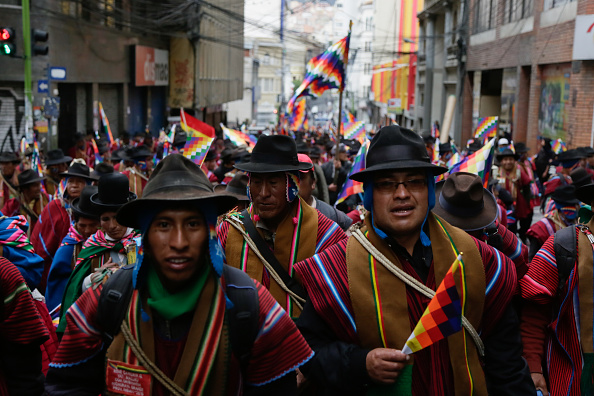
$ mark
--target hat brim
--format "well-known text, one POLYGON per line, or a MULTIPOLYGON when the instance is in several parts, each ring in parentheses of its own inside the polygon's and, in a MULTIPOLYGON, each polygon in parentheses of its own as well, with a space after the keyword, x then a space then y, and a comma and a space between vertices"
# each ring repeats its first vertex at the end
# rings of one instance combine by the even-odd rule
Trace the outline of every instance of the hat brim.
POLYGON ((71 208, 73 213, 78 216, 81 217, 94 219, 98 219, 99 215, 96 213, 86 212, 81 210, 79 206, 80 198, 75 198, 71 204, 71 208))
POLYGON ((448 212, 440 205, 439 198, 445 181, 436 184, 435 193, 435 206, 432 211, 452 225, 466 231, 474 231, 482 229, 494 222, 497 218, 498 211, 496 199, 489 191, 483 188, 483 208, 480 213, 465 217, 456 216, 448 212))
POLYGON ((62 177, 77 177, 92 181, 98 181, 98 178, 96 178, 90 175, 87 175, 75 173, 62 172, 62 173, 58 174, 62 177))
POLYGON ((120 207, 117 214, 117 220, 120 224, 140 230, 141 224, 139 219, 147 213, 147 209, 154 208, 162 210, 166 210, 168 207, 173 208, 178 208, 185 205, 194 206, 199 210, 207 203, 215 205, 217 211, 216 215, 218 216, 225 213, 233 208, 237 205, 238 199, 233 195, 226 193, 207 193, 202 196, 195 193, 192 195, 186 194, 176 197, 172 197, 170 192, 168 198, 164 196, 158 197, 159 194, 153 198, 143 198, 132 201, 125 204, 120 207))
POLYGON ((301 162, 297 165, 281 165, 265 163, 259 163, 247 162, 245 163, 235 164, 234 166, 235 168, 246 172, 255 173, 264 173, 285 172, 305 170, 309 169, 312 165, 308 163, 301 162))
POLYGON ((594 201, 594 183, 589 183, 591 184, 588 184, 578 188, 575 193, 576 197, 582 202, 589 205, 594 201))
POLYGON ((68 163, 72 161, 73 160, 72 157, 68 156, 64 156, 64 157, 58 159, 50 160, 45 161, 45 165, 47 166, 64 163, 68 163))
POLYGON ((508 154, 502 155, 500 154, 496 155, 497 162, 498 161, 502 161, 500 160, 506 157, 512 157, 516 160, 518 160, 520 156, 516 153, 517 154, 508 154))
POLYGON ((27 182, 21 184, 19 183, 18 187, 21 187, 26 186, 30 184, 32 184, 36 182, 40 182, 46 179, 44 178, 46 177, 37 177, 37 178, 29 180, 25 181, 27 182))
POLYGON ((90 203, 97 208, 96 213, 98 214, 112 211, 117 212, 120 208, 128 203, 136 201, 136 194, 129 192, 128 195, 128 202, 120 204, 106 203, 102 202, 99 198, 99 193, 93 194, 90 198, 90 203))
POLYGON ((363 182, 374 173, 379 171, 392 170, 396 171, 410 169, 428 170, 435 176, 448 172, 448 168, 432 164, 424 161, 416 160, 408 160, 406 161, 396 161, 383 163, 374 165, 362 171, 350 175, 350 179, 361 182, 363 182))
POLYGON ((21 162, 21 159, 17 158, 18 159, 10 158, 11 159, 4 157, 5 158, 0 157, 0 163, 13 163, 17 164, 21 162))

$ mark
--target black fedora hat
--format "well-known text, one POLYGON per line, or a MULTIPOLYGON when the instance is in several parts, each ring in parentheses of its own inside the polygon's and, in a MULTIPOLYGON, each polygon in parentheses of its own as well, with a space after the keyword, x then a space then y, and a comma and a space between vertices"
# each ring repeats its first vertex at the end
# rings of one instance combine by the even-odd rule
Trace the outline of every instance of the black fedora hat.
POLYGON ((417 134, 411 130, 396 125, 392 125, 381 128, 371 141, 366 158, 366 169, 351 175, 351 179, 362 182, 375 172, 385 170, 425 169, 436 175, 447 172, 448 168, 435 165, 431 163, 423 139, 417 134))
POLYGON ((65 156, 62 150, 60 149, 55 149, 47 152, 46 156, 45 161, 46 166, 54 165, 64 163, 68 163, 72 161, 72 157, 68 156, 65 156))
POLYGON ((96 211, 96 207, 92 204, 90 200, 91 196, 98 192, 98 186, 89 186, 84 187, 79 197, 78 197, 72 201, 71 206, 72 212, 76 215, 80 217, 96 219, 99 215, 96 211))
POLYGON ((111 211, 116 211, 125 204, 136 199, 136 194, 129 191, 129 181, 125 174, 117 173, 110 173, 100 177, 98 184, 98 191, 90 197, 90 201, 94 205, 95 210, 98 214, 111 211))
POLYGON ((140 229, 141 218, 148 207, 165 208, 165 204, 169 203, 178 207, 184 203, 198 206, 202 203, 211 203, 217 211, 217 215, 224 213, 236 205, 237 199, 233 196, 226 194, 218 194, 214 192, 212 185, 200 167, 190 160, 179 154, 171 154, 166 157, 157 165, 143 191, 142 197, 126 204, 118 211, 117 220, 120 224, 135 228, 140 229))
POLYGON ((496 155, 497 161, 501 161, 503 158, 508 157, 512 157, 516 160, 520 159, 519 158, 519 155, 512 150, 508 148, 506 148, 500 153, 499 153, 496 155))
POLYGON ((592 183, 592 178, 590 174, 589 174, 587 170, 581 167, 578 167, 571 171, 570 176, 572 180, 572 184, 577 188, 592 183))
POLYGON ((111 165, 106 163, 101 163, 97 164, 94 169, 91 173, 90 176, 98 180, 100 177, 106 174, 113 173, 115 168, 111 165))
POLYGON ((118 154, 120 158, 126 161, 135 161, 144 160, 148 157, 154 155, 145 145, 137 147, 133 147, 126 149, 118 154))
POLYGON ((309 164, 305 164, 298 161, 297 150, 295 142, 291 137, 284 135, 274 135, 268 136, 264 135, 260 137, 252 151, 250 161, 234 165, 238 169, 248 172, 263 173, 304 170, 310 168, 309 164))
POLYGON ((241 173, 237 173, 233 178, 227 185, 224 191, 235 196, 239 201, 249 201, 249 197, 247 195, 247 186, 250 178, 246 175, 241 173))
POLYGON ((448 142, 446 143, 440 143, 439 146, 439 150, 440 154, 443 153, 447 152, 451 152, 452 150, 451 144, 448 142))
POLYGON ((594 201, 594 184, 590 183, 580 187, 576 190, 575 194, 578 199, 582 202, 586 204, 591 205, 594 201))
POLYGON ((466 231, 474 231, 484 228, 493 222, 497 217, 498 210, 495 197, 486 189, 483 186, 481 178, 477 175, 465 172, 457 172, 452 174, 444 181, 437 184, 435 189, 436 203, 433 212, 443 218, 451 224, 466 231))
POLYGON ((515 151, 515 152, 519 154, 526 153, 530 150, 529 149, 524 142, 519 142, 514 145, 515 151))
POLYGON ((94 181, 98 180, 90 175, 90 168, 86 165, 78 162, 74 162, 76 163, 71 164, 67 171, 60 173, 60 176, 65 177, 79 177, 90 181, 94 181))
POLYGON ((560 162, 566 162, 575 161, 586 157, 585 154, 580 151, 576 149, 572 149, 561 152, 557 156, 557 160, 560 162))
POLYGON ((46 178, 44 177, 40 177, 34 170, 30 169, 29 169, 22 172, 17 176, 18 184, 19 188, 36 182, 40 182, 46 178))
POLYGON ((565 205, 575 205, 581 203, 576 197, 576 187, 571 184, 567 185, 559 186, 555 190, 551 195, 551 199, 558 203, 565 205))
POLYGON ((593 148, 589 146, 582 146, 584 147, 580 147, 580 148, 585 156, 586 157, 590 157, 594 156, 594 148, 593 148))
POLYGON ((9 162, 16 163, 20 163, 21 161, 20 157, 14 152, 0 152, 0 163, 5 163, 9 162))

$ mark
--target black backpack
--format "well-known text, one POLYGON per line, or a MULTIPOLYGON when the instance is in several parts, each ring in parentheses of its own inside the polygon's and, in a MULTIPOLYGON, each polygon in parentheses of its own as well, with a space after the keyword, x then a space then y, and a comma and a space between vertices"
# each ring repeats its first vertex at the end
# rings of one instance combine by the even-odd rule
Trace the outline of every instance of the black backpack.
POLYGON ((572 225, 561 229, 554 234, 554 250, 558 272, 559 281, 558 290, 561 291, 570 275, 572 270, 575 266, 577 257, 576 253, 577 249, 576 225, 572 225))
MULTIPOLYGON (((225 293, 234 306, 228 309, 229 334, 232 351, 239 361, 244 373, 251 355, 251 350, 259 330, 259 301, 257 289, 251 278, 241 270, 225 265, 223 271, 227 286, 225 293)), ((98 307, 98 321, 102 324, 105 349, 109 346, 115 336, 119 333, 121 324, 126 314, 133 291, 132 275, 134 266, 129 265, 115 272, 104 285, 100 297, 98 307)))

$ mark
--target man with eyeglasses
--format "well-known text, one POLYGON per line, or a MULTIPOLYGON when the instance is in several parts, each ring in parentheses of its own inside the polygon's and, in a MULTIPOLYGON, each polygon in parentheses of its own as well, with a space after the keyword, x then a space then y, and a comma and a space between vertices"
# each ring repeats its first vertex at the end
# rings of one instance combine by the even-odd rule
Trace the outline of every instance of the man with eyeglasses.
POLYGON ((521 357, 522 350, 517 317, 510 303, 517 286, 515 267, 509 258, 434 214, 432 210, 435 205, 435 177, 448 169, 431 164, 421 137, 412 131, 398 126, 388 126, 381 129, 371 142, 366 160, 367 168, 349 177, 364 184, 364 205, 368 212, 363 227, 354 231, 349 238, 310 258, 296 264, 295 269, 308 293, 309 299, 298 321, 298 327, 316 354, 301 370, 307 379, 322 389, 322 394, 358 395, 364 394, 463 395, 535 395, 526 362, 521 357), (467 321, 462 330, 411 355, 404 354, 401 350, 428 305, 432 293, 442 281, 460 252, 464 265, 454 272, 458 294, 465 297, 462 312, 467 321), (465 280, 464 290, 459 282, 462 276, 465 280))

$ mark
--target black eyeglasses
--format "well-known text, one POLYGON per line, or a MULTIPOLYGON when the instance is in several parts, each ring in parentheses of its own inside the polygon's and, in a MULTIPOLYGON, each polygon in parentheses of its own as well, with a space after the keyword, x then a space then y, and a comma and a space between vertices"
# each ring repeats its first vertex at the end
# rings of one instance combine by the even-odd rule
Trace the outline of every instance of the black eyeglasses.
POLYGON ((386 193, 393 193, 397 191, 399 186, 402 185, 410 192, 417 192, 421 191, 425 188, 427 184, 427 180, 424 178, 418 178, 400 182, 390 180, 374 182, 374 188, 378 191, 386 193))

